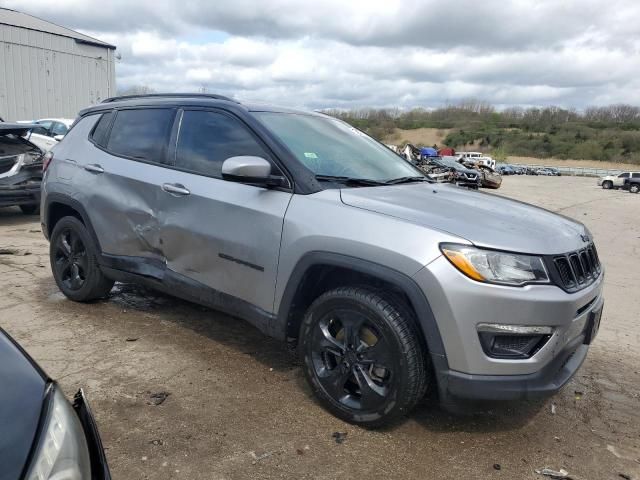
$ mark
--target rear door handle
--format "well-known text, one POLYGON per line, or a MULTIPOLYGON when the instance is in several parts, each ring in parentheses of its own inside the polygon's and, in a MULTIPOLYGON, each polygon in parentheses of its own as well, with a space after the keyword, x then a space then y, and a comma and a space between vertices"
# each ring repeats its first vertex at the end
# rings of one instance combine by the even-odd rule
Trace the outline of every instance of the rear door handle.
POLYGON ((173 195, 178 196, 185 196, 190 194, 189 190, 181 184, 172 184, 166 183, 162 185, 162 190, 173 195))
POLYGON ((100 165, 96 164, 88 164, 84 166, 85 170, 90 172, 99 174, 104 173, 104 170, 100 165))

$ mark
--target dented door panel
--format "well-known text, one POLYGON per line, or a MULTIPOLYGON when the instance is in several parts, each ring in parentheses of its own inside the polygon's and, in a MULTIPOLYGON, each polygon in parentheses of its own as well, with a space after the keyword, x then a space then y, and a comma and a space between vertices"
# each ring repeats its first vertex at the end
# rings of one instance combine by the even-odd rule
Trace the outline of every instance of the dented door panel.
POLYGON ((272 312, 279 252, 284 217, 292 194, 284 192, 231 182, 174 170, 172 180, 190 191, 189 195, 177 197, 165 192, 161 204, 164 213, 161 238, 168 269, 187 277, 214 289, 250 303, 267 312, 272 312))

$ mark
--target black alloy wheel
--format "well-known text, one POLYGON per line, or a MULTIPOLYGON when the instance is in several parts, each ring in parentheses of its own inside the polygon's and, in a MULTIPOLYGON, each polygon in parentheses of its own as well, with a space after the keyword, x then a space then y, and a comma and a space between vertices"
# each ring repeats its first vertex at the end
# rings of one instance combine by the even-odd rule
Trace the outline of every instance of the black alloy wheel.
POLYGON ((403 303, 385 293, 364 287, 340 287, 325 293, 315 300, 309 308, 301 325, 299 346, 306 378, 320 402, 335 415, 349 422, 368 427, 378 427, 408 413, 425 393, 428 379, 427 355, 422 346, 413 313, 403 303))
POLYGON ((66 288, 75 291, 81 289, 85 282, 88 268, 87 254, 86 249, 79 235, 71 229, 67 228, 58 235, 55 246, 55 267, 57 275, 66 288))
POLYGON ((89 301, 106 296, 113 286, 114 282, 106 277, 101 270, 96 259, 96 248, 84 224, 77 217, 64 217, 55 224, 50 237, 50 261, 53 275, 56 282, 63 294, 72 300, 82 302, 89 301))
POLYGON ((349 408, 359 410, 370 410, 379 408, 387 399, 398 368, 389 341, 360 311, 341 309, 329 312, 318 322, 313 332, 312 349, 312 360, 315 375, 326 392, 337 401, 349 408))

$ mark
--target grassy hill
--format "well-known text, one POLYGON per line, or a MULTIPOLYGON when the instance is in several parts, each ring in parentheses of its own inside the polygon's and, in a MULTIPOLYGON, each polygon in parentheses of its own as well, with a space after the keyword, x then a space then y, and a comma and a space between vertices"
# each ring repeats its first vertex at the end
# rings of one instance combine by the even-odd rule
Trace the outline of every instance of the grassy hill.
POLYGON ((461 149, 486 151, 498 159, 513 156, 540 158, 575 159, 640 164, 640 108, 625 105, 591 108, 580 113, 555 107, 524 109, 514 108, 499 112, 489 105, 478 102, 468 102, 463 104, 432 110, 417 109, 403 112, 396 110, 365 110, 329 112, 387 143, 401 144, 407 142, 419 145, 445 145, 461 149))

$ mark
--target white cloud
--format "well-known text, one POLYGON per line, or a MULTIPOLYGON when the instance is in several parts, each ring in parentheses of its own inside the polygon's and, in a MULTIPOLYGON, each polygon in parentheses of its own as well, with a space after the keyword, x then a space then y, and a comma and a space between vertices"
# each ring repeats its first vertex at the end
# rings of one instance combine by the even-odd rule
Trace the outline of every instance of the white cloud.
POLYGON ((315 108, 363 106, 431 106, 472 96, 502 105, 525 104, 556 104, 571 107, 618 102, 640 103, 639 84, 640 72, 640 3, 634 0, 565 0, 514 0, 459 0, 453 3, 442 0, 329 0, 304 3, 292 0, 191 1, 179 3, 117 0, 101 3, 77 0, 58 0, 54 5, 43 0, 4 0, 6 5, 81 30, 116 45, 123 58, 116 68, 118 84, 122 87, 143 84, 161 91, 195 91, 201 88, 248 99, 315 108))

